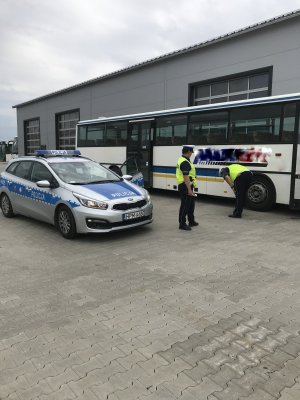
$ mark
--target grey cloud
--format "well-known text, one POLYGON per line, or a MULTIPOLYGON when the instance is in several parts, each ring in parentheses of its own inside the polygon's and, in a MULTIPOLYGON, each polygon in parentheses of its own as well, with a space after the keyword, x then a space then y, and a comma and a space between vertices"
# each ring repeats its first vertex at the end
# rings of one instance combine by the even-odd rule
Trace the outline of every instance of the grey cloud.
POLYGON ((1 78, 0 91, 0 139, 8 139, 16 135, 16 115, 11 106, 34 98, 138 63, 215 37, 263 20, 300 8, 300 0, 255 0, 163 0, 87 0, 83 1, 63 0, 56 2, 49 0, 0 0, 0 74, 1 78))

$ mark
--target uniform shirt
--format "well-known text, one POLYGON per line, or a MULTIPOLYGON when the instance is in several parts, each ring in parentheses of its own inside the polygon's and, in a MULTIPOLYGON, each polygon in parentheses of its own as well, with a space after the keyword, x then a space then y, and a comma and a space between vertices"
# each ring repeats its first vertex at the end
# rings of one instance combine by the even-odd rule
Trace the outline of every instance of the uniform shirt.
POLYGON ((180 170, 182 171, 183 175, 188 176, 191 169, 190 162, 189 163, 189 158, 183 155, 181 156, 185 158, 186 158, 187 161, 182 162, 180 166, 180 170))

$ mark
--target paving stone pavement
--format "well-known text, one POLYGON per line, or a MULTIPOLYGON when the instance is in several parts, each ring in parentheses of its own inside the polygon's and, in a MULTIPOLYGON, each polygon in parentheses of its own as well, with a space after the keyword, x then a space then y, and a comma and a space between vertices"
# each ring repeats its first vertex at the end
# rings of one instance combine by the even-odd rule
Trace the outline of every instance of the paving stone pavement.
POLYGON ((280 207, 269 213, 256 213, 246 209, 244 219, 234 220, 227 218, 233 204, 224 200, 197 198, 196 213, 200 225, 189 232, 177 230, 178 197, 174 194, 153 192, 155 223, 137 230, 107 235, 81 236, 73 241, 63 240, 53 227, 22 217, 11 219, 0 218, 0 400, 97 400, 196 400, 300 400, 300 293, 298 289, 300 276, 300 213, 280 207))

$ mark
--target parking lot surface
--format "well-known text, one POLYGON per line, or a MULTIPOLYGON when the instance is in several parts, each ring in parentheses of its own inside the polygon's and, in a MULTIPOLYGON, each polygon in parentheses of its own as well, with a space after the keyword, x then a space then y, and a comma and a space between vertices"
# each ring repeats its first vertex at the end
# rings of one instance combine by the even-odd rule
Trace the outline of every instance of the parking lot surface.
POLYGON ((190 232, 178 230, 177 219, 179 200, 176 194, 153 192, 155 223, 138 229, 109 235, 81 236, 72 241, 64 240, 54 227, 22 217, 6 219, 0 214, 0 399, 20 400, 35 399, 136 400, 238 400, 300 400, 300 290, 300 213, 278 206, 273 212, 261 213, 245 210, 243 220, 227 218, 234 203, 218 199, 198 198, 196 204, 196 218, 200 225, 190 232))

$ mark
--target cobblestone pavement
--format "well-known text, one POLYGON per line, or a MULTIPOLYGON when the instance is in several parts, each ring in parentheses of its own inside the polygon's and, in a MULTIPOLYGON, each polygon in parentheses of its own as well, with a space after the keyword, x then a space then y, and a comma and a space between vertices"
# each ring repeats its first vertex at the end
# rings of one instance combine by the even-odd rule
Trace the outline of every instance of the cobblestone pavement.
POLYGON ((64 240, 53 227, 22 217, 11 219, 0 218, 0 399, 19 400, 35 399, 44 400, 76 399, 81 400, 239 400, 300 400, 300 293, 298 288, 300 277, 300 214, 280 207, 269 213, 257 213, 247 210, 242 220, 227 219, 233 203, 221 200, 197 199, 197 219, 201 224, 190 232, 179 231, 177 225, 178 198, 173 194, 156 193, 152 194, 155 210, 155 223, 137 230, 108 235, 82 236, 73 241, 64 240))

